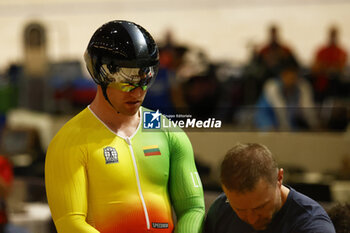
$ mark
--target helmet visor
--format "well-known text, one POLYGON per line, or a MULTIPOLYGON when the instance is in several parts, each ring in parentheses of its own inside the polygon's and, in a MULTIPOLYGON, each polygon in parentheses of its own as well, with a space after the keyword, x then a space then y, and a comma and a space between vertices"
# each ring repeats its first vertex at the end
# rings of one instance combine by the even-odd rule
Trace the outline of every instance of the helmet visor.
POLYGON ((139 68, 127 68, 123 67, 117 68, 115 72, 111 72, 108 65, 101 65, 101 75, 106 76, 107 79, 111 81, 108 86, 113 88, 118 89, 124 92, 129 92, 139 87, 140 87, 144 90, 148 89, 153 83, 155 79, 157 74, 157 70, 158 66, 154 66, 139 68))

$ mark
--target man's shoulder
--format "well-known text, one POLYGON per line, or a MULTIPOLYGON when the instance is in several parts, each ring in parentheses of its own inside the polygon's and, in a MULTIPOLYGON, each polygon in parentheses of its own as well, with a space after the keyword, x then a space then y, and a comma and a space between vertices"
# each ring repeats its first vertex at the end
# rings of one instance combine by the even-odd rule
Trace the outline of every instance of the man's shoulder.
POLYGON ((327 46, 329 45, 322 47, 317 51, 316 58, 319 60, 324 61, 324 60, 328 61, 330 58, 330 54, 334 56, 331 56, 332 59, 335 60, 346 57, 347 56, 347 52, 342 47, 338 46, 327 46))
POLYGON ((235 213, 231 207, 225 194, 221 193, 215 200, 211 205, 208 211, 207 217, 206 217, 204 225, 204 233, 218 233, 239 232, 250 232, 248 225, 242 222, 235 213))
POLYGON ((219 194, 214 201, 214 203, 222 204, 224 203, 228 203, 228 200, 224 192, 223 192, 219 194))
POLYGON ((311 198, 304 194, 292 188, 290 188, 290 193, 291 199, 295 205, 301 208, 306 212, 310 212, 311 213, 316 210, 321 212, 324 213, 325 213, 325 211, 321 205, 317 202, 311 198))
POLYGON ((291 188, 288 214, 287 218, 294 221, 295 226, 297 227, 300 232, 335 232, 331 221, 323 207, 319 203, 307 196, 291 188))
POLYGON ((208 211, 208 215, 210 215, 216 219, 220 219, 222 215, 228 216, 227 215, 228 213, 232 214, 234 213, 231 207, 225 194, 226 193, 221 193, 213 202, 210 207, 208 211))

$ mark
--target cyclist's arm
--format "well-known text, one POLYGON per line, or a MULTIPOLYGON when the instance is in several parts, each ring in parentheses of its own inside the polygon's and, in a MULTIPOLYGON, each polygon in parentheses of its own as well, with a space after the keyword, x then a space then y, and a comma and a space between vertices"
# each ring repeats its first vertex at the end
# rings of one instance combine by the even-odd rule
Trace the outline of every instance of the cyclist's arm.
POLYGON ((85 158, 84 153, 80 150, 78 146, 72 145, 74 143, 68 143, 69 139, 57 140, 51 143, 46 156, 45 169, 45 182, 48 201, 54 222, 58 233, 98 233, 98 231, 86 222, 87 210, 87 176, 85 168, 85 158))
POLYGON ((169 186, 172 202, 177 218, 177 223, 175 227, 175 233, 199 233, 201 230, 205 212, 203 189, 195 164, 192 146, 187 136, 184 132, 174 132, 169 133, 170 165, 170 175, 169 186))

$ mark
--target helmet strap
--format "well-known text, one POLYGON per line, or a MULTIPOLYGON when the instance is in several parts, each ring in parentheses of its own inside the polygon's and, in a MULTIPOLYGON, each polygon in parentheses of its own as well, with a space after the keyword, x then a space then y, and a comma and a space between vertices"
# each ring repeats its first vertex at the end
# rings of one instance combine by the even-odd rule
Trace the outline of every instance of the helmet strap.
POLYGON ((104 84, 100 84, 103 94, 103 95, 105 99, 111 106, 116 112, 118 114, 120 113, 113 105, 110 101, 107 94, 107 89, 108 85, 104 84))

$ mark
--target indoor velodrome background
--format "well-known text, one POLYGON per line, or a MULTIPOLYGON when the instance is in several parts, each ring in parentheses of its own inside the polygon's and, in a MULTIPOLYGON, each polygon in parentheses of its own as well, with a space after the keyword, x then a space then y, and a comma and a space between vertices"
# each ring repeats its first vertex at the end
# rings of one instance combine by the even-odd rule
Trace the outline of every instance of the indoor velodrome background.
MULTIPOLYGON (((84 66, 83 55, 89 40, 95 30, 105 22, 116 19, 133 21, 146 28, 160 45, 164 45, 171 34, 171 43, 199 52, 190 54, 186 57, 188 65, 182 74, 189 69, 194 72, 203 68, 200 58, 222 68, 216 73, 221 87, 232 87, 230 94, 222 94, 219 110, 237 113, 230 124, 224 124, 222 130, 187 130, 188 135, 192 143, 198 170, 202 180, 207 208, 221 191, 218 177, 220 163, 226 152, 237 142, 257 142, 267 145, 275 155, 278 162, 285 170, 285 182, 317 200, 327 209, 337 203, 350 202, 350 133, 349 129, 350 109, 350 92, 346 91, 342 99, 317 106, 317 111, 325 106, 323 114, 336 105, 345 109, 342 130, 334 131, 325 129, 317 131, 261 131, 251 128, 250 115, 246 111, 236 112, 238 104, 234 101, 250 95, 253 89, 245 88, 242 95, 243 73, 252 60, 252 53, 268 42, 268 29, 272 24, 278 26, 281 41, 291 49, 306 72, 310 71, 317 50, 327 42, 329 27, 336 25, 339 30, 339 44, 350 55, 350 1, 343 0, 149 0, 0 0, 0 109, 1 123, 0 152, 14 163, 15 180, 8 201, 10 222, 27 228, 32 233, 55 233, 46 199, 43 170, 46 150, 50 141, 64 123, 90 102, 96 90, 84 66), (26 47, 26 27, 38 24, 44 31, 45 36, 43 49, 36 53, 26 47), (40 77, 28 78, 21 72, 30 66, 40 77), (225 98, 232 98, 234 105, 225 105, 225 98)), ((344 70, 342 82, 350 91, 350 62, 349 55, 344 70)), ((172 91, 188 81, 179 79, 172 91)), ((182 96, 181 88, 176 97, 182 96)), ((169 85, 175 85, 171 80, 169 85)))

